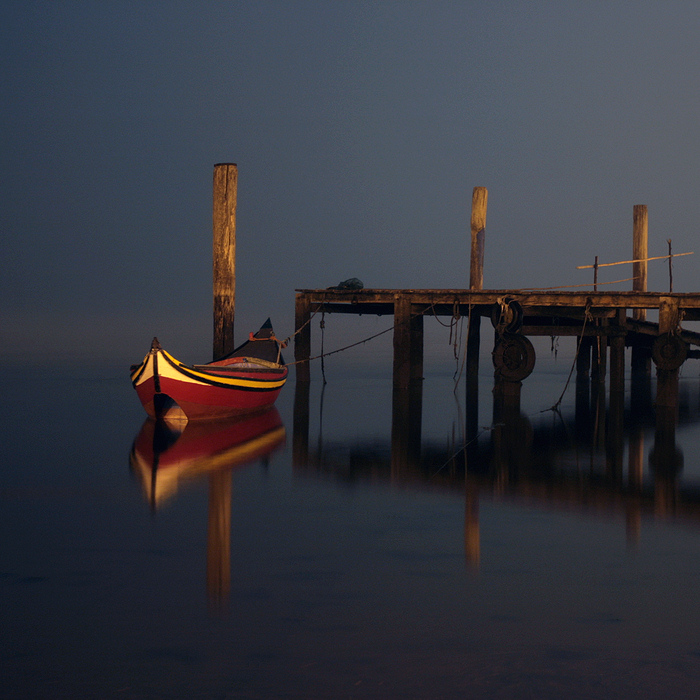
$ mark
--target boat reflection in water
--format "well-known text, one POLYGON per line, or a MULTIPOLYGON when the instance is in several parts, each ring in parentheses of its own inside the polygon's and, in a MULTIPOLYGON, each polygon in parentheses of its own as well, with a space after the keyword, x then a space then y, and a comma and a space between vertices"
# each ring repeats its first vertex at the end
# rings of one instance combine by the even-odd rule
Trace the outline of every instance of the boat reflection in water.
POLYGON ((285 444, 286 434, 278 409, 273 407, 262 412, 224 421, 190 422, 186 424, 169 423, 147 419, 134 441, 130 456, 130 466, 141 482, 146 497, 151 507, 155 511, 187 484, 205 477, 209 480, 207 565, 207 581, 210 598, 216 602, 223 602, 227 597, 230 585, 230 542, 232 471, 267 457, 285 444))

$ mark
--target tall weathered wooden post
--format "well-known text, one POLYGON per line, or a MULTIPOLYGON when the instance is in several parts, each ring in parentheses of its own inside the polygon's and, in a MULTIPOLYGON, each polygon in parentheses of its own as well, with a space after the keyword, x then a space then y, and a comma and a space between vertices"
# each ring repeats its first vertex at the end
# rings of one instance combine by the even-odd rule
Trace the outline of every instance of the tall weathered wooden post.
MULTIPOLYGON (((470 309, 467 342, 467 436, 469 440, 473 439, 478 431, 478 380, 480 341, 480 323, 481 317, 478 310, 470 309)), ((472 196, 471 223, 470 289, 477 290, 483 290, 483 272, 487 205, 488 193, 486 187, 474 187, 472 196)))
POLYGON ((472 200, 471 221, 471 246, 470 269, 470 289, 480 290, 483 289, 483 274, 486 220, 488 193, 487 189, 483 187, 475 187, 473 190, 472 200))
POLYGON ((214 325, 213 354, 214 360, 234 350, 235 284, 237 181, 238 172, 236 163, 223 163, 214 165, 213 186, 213 317, 214 325))
MULTIPOLYGON (((633 210, 633 265, 633 292, 647 292, 648 269, 648 213, 646 205, 634 205, 633 210)), ((651 364, 647 349, 637 345, 633 345, 632 350, 631 368, 633 373, 637 375, 650 375, 651 369, 651 364)), ((646 309, 633 309, 633 319, 641 321, 646 320, 646 309)))
MULTIPOLYGON (((646 292, 648 275, 647 270, 648 265, 647 261, 648 255, 648 213, 646 205, 634 205, 633 210, 633 261, 633 291, 638 292, 646 292)), ((633 317, 637 320, 646 320, 646 309, 634 309, 633 317)))

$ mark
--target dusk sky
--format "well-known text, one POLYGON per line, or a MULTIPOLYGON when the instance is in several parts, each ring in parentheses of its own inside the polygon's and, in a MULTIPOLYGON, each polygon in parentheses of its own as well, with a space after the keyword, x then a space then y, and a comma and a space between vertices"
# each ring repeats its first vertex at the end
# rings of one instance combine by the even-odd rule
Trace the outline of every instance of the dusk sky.
MULTIPOLYGON (((412 2, 267 2, 93 2, 6 0, 0 4, 0 93, 2 273, 0 280, 2 357, 38 356, 42 347, 140 360, 154 334, 185 361, 200 361, 211 349, 211 295, 212 175, 215 162, 238 163, 237 341, 271 315, 280 335, 293 332, 294 288, 326 287, 356 276, 368 287, 454 288, 468 286, 470 193, 475 185, 489 188, 484 285, 489 288, 544 287, 588 283, 593 274, 576 266, 631 258, 632 206, 649 206, 649 255, 665 255, 670 237, 674 252, 697 252, 674 262, 674 291, 699 291, 700 152, 700 3, 692 1, 412 2)), ((649 289, 668 290, 667 264, 649 263, 649 289)), ((628 267, 602 272, 601 281, 631 277, 628 267)))

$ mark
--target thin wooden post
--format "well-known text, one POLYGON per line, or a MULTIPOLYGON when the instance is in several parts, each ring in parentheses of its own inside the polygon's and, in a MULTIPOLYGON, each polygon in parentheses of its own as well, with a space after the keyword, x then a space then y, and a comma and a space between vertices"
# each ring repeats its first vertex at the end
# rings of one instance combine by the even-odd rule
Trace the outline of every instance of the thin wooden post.
POLYGON ((594 291, 598 292, 598 256, 595 256, 594 271, 594 291))
MULTIPOLYGON (((646 205, 634 205, 633 210, 633 261, 633 291, 638 292, 646 292, 648 280, 648 213, 646 205)), ((633 314, 633 319, 642 321, 646 320, 646 309, 634 309, 633 314)))
POLYGON ((234 350, 235 281, 237 182, 238 172, 236 164, 224 163, 214 165, 213 188, 213 291, 214 325, 213 355, 216 359, 234 350))
POLYGON ((471 223, 471 247, 470 270, 470 289, 479 290, 483 290, 483 274, 486 220, 488 193, 487 189, 483 187, 475 187, 473 190, 472 200, 471 223))
POLYGON ((306 294, 300 293, 296 295, 295 306, 295 334, 294 339, 295 343, 296 379, 297 382, 310 382, 310 353, 311 349, 310 304, 310 299, 306 294))

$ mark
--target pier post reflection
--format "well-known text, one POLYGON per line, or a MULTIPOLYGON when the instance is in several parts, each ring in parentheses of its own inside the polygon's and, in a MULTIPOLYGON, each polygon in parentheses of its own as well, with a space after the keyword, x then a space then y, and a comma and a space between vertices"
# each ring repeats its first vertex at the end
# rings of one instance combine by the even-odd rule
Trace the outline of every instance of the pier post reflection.
POLYGON ((497 378, 493 391, 493 421, 491 434, 493 462, 497 489, 504 489, 510 481, 512 475, 516 475, 527 468, 530 461, 530 454, 532 443, 532 435, 530 422, 521 412, 521 395, 522 383, 497 378))
POLYGON ((624 439, 625 373, 625 339, 623 330, 627 312, 623 309, 619 309, 612 327, 617 333, 609 339, 610 351, 610 366, 608 428, 606 432, 606 465, 609 477, 615 481, 621 483, 623 479, 624 439))
POLYGON ((585 335, 581 340, 576 360, 575 411, 575 425, 578 439, 588 441, 591 435, 591 383, 590 379, 591 361, 591 356, 593 344, 593 338, 585 335))
POLYGON ((654 511, 656 515, 663 516, 675 514, 677 500, 678 477, 683 468, 683 454, 676 442, 677 406, 665 406, 656 404, 656 417, 655 440, 649 456, 649 461, 654 480, 654 511))
POLYGON ((230 549, 231 545, 231 514, 232 492, 232 474, 230 469, 209 475, 209 482, 208 523, 207 544, 207 589, 210 602, 216 605, 222 605, 227 601, 230 589, 231 571, 230 549))
POLYGON ((309 440, 310 410, 309 406, 310 394, 310 383, 307 381, 301 381, 297 378, 295 389, 293 415, 293 467, 304 466, 309 462, 309 440))
MULTIPOLYGON (((294 463, 314 472, 344 480, 371 480, 420 488, 422 482, 427 490, 461 490, 464 500, 463 540, 465 564, 470 570, 478 570, 484 554, 480 514, 485 498, 505 499, 532 507, 558 508, 591 517, 600 514, 618 514, 625 524, 627 542, 633 544, 639 541, 644 514, 690 518, 700 522, 700 513, 695 492, 679 480, 684 458, 676 442, 679 415, 676 405, 668 407, 652 402, 652 378, 645 372, 631 373, 630 411, 625 413, 624 373, 621 369, 622 348, 619 342, 610 361, 611 388, 608 403, 605 396, 606 342, 584 342, 583 357, 578 365, 576 397, 571 416, 564 409, 552 419, 524 415, 521 409, 522 383, 494 376, 491 437, 480 440, 454 434, 454 421, 443 439, 425 438, 422 413, 425 402, 422 381, 412 382, 408 390, 392 389, 391 437, 382 442, 374 436, 364 443, 355 436, 349 443, 342 439, 309 447, 309 385, 301 384, 295 397, 294 463), (590 451, 590 464, 582 469, 580 451, 590 451), (654 441, 645 465, 645 444, 652 433, 654 441), (594 364, 594 380, 590 384, 586 375, 594 364), (629 459, 627 475, 623 463, 626 447, 629 459), (589 357, 597 346, 597 360, 592 364, 589 357), (573 421, 576 430, 568 430, 573 421)), ((686 396, 683 421, 697 420, 700 404, 686 396)), ((468 429, 461 411, 457 411, 459 425, 468 429)))
POLYGON ((422 380, 412 380, 408 389, 393 389, 392 400, 391 447, 391 472, 392 480, 400 481, 403 476, 415 470, 420 465, 422 429, 422 380))
POLYGON ((465 560, 469 569, 478 570, 480 563, 480 537, 479 514, 479 487, 478 482, 471 478, 467 468, 465 471, 465 502, 464 535, 465 560))

